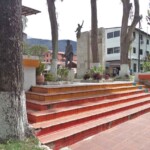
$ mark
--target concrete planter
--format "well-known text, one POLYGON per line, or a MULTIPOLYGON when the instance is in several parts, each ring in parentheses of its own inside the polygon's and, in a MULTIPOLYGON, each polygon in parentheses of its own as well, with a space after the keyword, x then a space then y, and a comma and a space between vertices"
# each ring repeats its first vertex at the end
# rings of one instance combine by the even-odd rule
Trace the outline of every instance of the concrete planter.
POLYGON ((136 73, 135 76, 135 80, 136 82, 146 80, 150 80, 150 72, 145 72, 147 73, 136 73))
POLYGON ((148 86, 150 86, 150 72, 146 72, 148 73, 138 73, 136 76, 136 80, 134 80, 142 83, 148 86))
POLYGON ((150 80, 150 73, 142 73, 138 74, 138 76, 139 80, 150 80))

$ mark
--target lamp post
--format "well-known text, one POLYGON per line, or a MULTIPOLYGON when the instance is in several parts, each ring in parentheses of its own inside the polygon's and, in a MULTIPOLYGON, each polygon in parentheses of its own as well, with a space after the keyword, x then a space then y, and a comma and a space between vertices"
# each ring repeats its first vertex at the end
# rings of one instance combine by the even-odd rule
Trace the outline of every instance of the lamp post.
POLYGON ((141 29, 140 23, 139 21, 139 35, 138 48, 139 48, 138 51, 138 72, 140 72, 140 48, 141 36, 140 27, 141 29))
POLYGON ((138 48, 139 48, 138 51, 138 72, 140 72, 140 65, 141 67, 140 62, 140 49, 141 39, 142 41, 141 36, 141 30, 142 28, 140 20, 141 21, 140 19, 139 24, 139 35, 138 48))

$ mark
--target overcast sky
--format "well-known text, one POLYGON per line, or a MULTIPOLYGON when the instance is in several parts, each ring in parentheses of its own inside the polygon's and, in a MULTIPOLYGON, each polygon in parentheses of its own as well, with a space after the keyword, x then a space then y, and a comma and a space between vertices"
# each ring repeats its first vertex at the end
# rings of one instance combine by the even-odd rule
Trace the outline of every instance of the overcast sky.
MULTIPOLYGON (((91 13, 90 0, 64 0, 62 3, 60 0, 56 0, 56 8, 59 27, 59 39, 67 39, 76 40, 76 36, 75 32, 78 23, 82 23, 82 20, 84 20, 84 24, 82 30, 83 31, 89 31, 91 28, 91 13)), ((23 0, 23 5, 39 10, 41 13, 34 15, 28 17, 27 27, 26 28, 24 32, 28 34, 29 37, 45 39, 51 39, 51 31, 50 24, 47 7, 47 3, 46 0, 23 0)), ((121 0, 97 0, 98 27, 116 27, 121 26, 122 12, 122 5, 121 0)), ((149 0, 139 0, 140 2, 140 10, 144 17, 143 16, 142 26, 144 31, 147 31, 147 26, 145 22, 145 17, 147 12, 149 0)))

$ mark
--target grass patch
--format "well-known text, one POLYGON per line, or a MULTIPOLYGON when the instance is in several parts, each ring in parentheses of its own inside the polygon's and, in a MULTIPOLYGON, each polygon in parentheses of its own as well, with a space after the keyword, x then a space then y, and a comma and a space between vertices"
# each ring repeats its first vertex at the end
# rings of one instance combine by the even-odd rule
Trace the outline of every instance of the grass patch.
POLYGON ((31 139, 27 139, 24 141, 11 141, 13 140, 9 141, 8 141, 4 144, 0 144, 0 150, 40 150, 42 149, 38 147, 38 140, 34 138, 29 138, 31 139))

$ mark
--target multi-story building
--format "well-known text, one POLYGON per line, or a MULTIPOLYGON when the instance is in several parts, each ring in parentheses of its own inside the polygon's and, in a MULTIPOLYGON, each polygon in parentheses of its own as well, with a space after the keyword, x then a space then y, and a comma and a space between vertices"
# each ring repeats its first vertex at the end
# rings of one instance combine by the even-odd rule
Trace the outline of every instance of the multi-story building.
MULTIPOLYGON (((143 62, 148 54, 150 53, 150 35, 136 28, 134 32, 133 33, 133 41, 130 47, 128 54, 128 59, 129 67, 133 73, 140 71, 140 72, 143 71, 143 67, 142 66, 143 62)), ((106 67, 117 68, 119 71, 120 67, 120 33, 121 29, 120 27, 116 27, 114 28, 106 28, 105 31, 105 53, 106 67)))
MULTIPOLYGON (((119 73, 120 67, 120 37, 121 27, 114 27, 112 28, 99 28, 98 31, 98 49, 99 61, 100 63, 110 74, 119 73)), ((150 35, 145 32, 140 30, 136 28, 134 32, 133 33, 133 41, 130 47, 128 56, 128 61, 130 70, 133 73, 140 71, 140 72, 144 70, 143 69, 142 65, 145 58, 150 52, 150 35)), ((91 39, 90 37, 91 33, 92 32, 89 31, 81 33, 81 37, 78 39, 77 46, 77 54, 78 58, 77 69, 77 74, 80 78, 90 67, 92 62, 92 55, 90 43, 91 39)))

